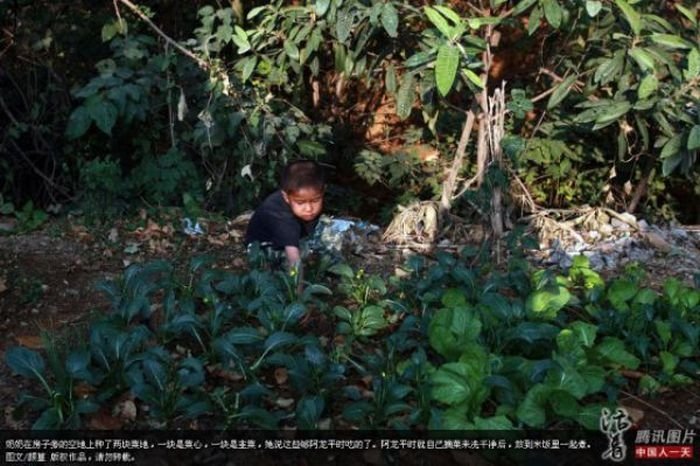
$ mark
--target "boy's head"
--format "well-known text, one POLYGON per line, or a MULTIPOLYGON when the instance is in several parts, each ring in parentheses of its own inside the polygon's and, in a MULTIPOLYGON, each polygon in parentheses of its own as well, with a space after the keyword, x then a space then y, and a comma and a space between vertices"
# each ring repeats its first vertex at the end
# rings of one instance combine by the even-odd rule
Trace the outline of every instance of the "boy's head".
POLYGON ((285 201, 290 207, 295 216, 305 221, 311 221, 320 215, 323 205, 323 198, 325 190, 325 176, 322 167, 315 162, 310 160, 301 160, 290 162, 285 168, 282 174, 281 181, 281 185, 282 195, 285 201))

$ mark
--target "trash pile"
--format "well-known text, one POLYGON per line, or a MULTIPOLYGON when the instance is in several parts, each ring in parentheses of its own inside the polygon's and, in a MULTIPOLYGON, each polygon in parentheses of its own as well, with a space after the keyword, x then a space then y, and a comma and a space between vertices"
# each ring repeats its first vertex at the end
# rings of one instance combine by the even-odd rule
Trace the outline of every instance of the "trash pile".
POLYGON ((651 225, 629 213, 618 213, 608 208, 585 208, 573 211, 543 211, 527 218, 531 228, 537 234, 540 244, 540 250, 533 253, 533 259, 545 265, 556 265, 565 269, 571 266, 573 257, 579 255, 588 257, 593 268, 597 270, 616 270, 630 262, 665 264, 671 263, 675 273, 687 275, 691 278, 700 272, 700 227, 676 226, 662 227, 651 225))
POLYGON ((311 249, 318 250, 323 250, 336 255, 342 255, 347 252, 357 255, 361 254, 373 244, 377 242, 381 233, 379 226, 371 224, 365 221, 342 218, 338 218, 322 215, 316 228, 314 236, 311 240, 309 245, 311 249))

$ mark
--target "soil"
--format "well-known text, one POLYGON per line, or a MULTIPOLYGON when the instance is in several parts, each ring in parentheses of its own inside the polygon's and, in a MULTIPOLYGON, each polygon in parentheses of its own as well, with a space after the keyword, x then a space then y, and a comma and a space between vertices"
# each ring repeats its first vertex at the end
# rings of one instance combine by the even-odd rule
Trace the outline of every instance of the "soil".
MULTIPOLYGON (((176 265, 186 265, 191 257, 201 254, 208 254, 215 258, 217 267, 229 269, 245 267, 245 256, 241 241, 243 224, 234 222, 208 223, 206 235, 193 238, 182 234, 176 221, 156 223, 143 215, 133 223, 118 223, 107 228, 86 228, 69 219, 54 220, 39 231, 20 235, 0 236, 0 332, 5 336, 0 343, 0 404, 6 412, 1 413, 0 429, 25 429, 30 427, 29 421, 13 419, 12 412, 19 393, 26 388, 27 380, 11 374, 3 359, 7 348, 17 345, 41 349, 41 332, 66 334, 72 330, 79 332, 89 320, 92 314, 107 312, 109 308, 106 298, 96 291, 95 285, 99 280, 115 278, 131 263, 158 258, 174 261, 176 265)), ((700 426, 700 383, 661 394, 654 398, 641 398, 623 394, 620 398, 623 405, 634 409, 634 415, 641 416, 635 426, 648 429, 693 428, 700 426)), ((386 263, 384 268, 392 271, 395 265, 386 263)), ((380 267, 376 261, 368 269, 380 267)))

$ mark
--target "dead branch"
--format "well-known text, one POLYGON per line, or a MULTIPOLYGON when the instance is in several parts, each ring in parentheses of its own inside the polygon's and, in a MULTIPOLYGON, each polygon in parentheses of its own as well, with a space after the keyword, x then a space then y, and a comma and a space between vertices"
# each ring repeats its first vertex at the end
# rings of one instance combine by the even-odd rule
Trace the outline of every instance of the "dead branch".
POLYGON ((177 49, 180 52, 197 63, 200 68, 209 71, 211 68, 207 62, 198 57, 192 52, 182 46, 166 34, 156 25, 133 3, 129 0, 116 0, 127 7, 150 27, 167 42, 177 49))

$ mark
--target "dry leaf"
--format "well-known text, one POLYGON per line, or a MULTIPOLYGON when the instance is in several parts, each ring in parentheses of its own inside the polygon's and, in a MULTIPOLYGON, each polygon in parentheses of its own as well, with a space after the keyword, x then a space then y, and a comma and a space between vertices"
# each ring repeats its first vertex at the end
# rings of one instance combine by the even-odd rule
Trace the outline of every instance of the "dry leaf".
POLYGON ((286 383, 288 379, 288 374, 286 368, 281 367, 274 370, 274 377, 278 385, 282 385, 286 383))
POLYGON ((124 421, 121 419, 111 415, 110 413, 106 412, 106 408, 99 411, 89 418, 87 425, 90 429, 99 430, 120 430, 124 425, 124 421))
POLYGON ((16 340, 19 345, 32 349, 43 349, 43 344, 42 340, 40 336, 16 336, 16 340))
POLYGON ((628 414, 635 425, 639 425, 640 421, 644 418, 645 414, 643 410, 636 408, 624 405, 620 406, 625 409, 625 410, 628 414))
POLYGON ((109 258, 113 257, 113 251, 110 249, 105 249, 102 254, 105 257, 109 258))
POLYGON ((96 391, 95 387, 84 382, 80 382, 75 385, 73 390, 76 397, 80 399, 83 399, 95 393, 96 391))
POLYGON ((222 241, 210 236, 207 236, 207 242, 210 244, 217 246, 225 246, 225 242, 222 241))
POLYGON ((0 293, 6 292, 5 291, 9 288, 6 286, 5 278, 3 277, 4 278, 0 278, 0 293))

